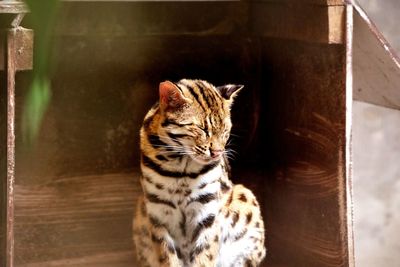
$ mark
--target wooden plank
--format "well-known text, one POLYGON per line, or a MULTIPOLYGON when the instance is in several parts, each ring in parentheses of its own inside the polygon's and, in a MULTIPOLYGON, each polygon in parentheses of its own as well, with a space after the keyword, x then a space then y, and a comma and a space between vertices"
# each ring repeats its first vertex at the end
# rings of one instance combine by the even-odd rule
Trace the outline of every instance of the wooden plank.
MULTIPOLYGON (((15 46, 16 46, 14 58, 16 71, 31 70, 33 67, 33 39, 34 37, 33 30, 27 29, 20 27, 15 28, 15 46)), ((1 54, 3 54, 4 48, 0 43, 0 71, 5 69, 4 58, 1 54)))
POLYGON ((11 1, 3 0, 1 1, 0 2, 0 14, 3 13, 14 14, 25 13, 29 12, 29 11, 26 5, 21 1, 11 1))
POLYGON ((283 4, 287 4, 287 3, 291 4, 295 4, 308 5, 306 4, 325 6, 343 6, 345 5, 345 1, 343 0, 257 0, 263 2, 267 2, 283 4))
POLYGON ((7 166, 6 199, 6 241, 5 264, 6 267, 13 267, 14 257, 14 195, 15 173, 15 81, 16 67, 17 41, 17 31, 15 28, 7 31, 7 37, 6 54, 7 66, 6 70, 7 74, 7 166))
POLYGON ((345 29, 345 6, 311 6, 295 4, 280 5, 273 3, 254 2, 251 6, 251 13, 249 17, 251 18, 251 28, 254 34, 269 37, 320 43, 336 44, 340 44, 344 43, 345 29))
POLYGON ((349 260, 347 222, 346 150, 345 146, 346 138, 346 99, 345 74, 346 51, 344 45, 309 44, 301 42, 265 39, 263 43, 263 71, 259 98, 263 100, 259 116, 260 120, 256 137, 255 150, 244 153, 260 159, 254 167, 255 173, 245 175, 256 181, 255 189, 265 186, 263 190, 258 189, 257 193, 262 196, 267 229, 267 241, 271 262, 288 266, 306 266, 311 267, 332 266, 349 266, 349 260), (256 180, 256 173, 260 173, 260 177, 256 180))
POLYGON ((121 251, 109 253, 101 253, 88 256, 84 256, 76 258, 62 259, 42 262, 22 264, 18 267, 44 267, 48 266, 55 267, 108 267, 128 267, 137 266, 134 261, 133 256, 132 250, 128 250, 124 251, 121 251))
POLYGON ((199 36, 226 35, 244 32, 247 26, 248 6, 248 2, 234 2, 230 1, 210 2, 180 2, 156 2, 67 2, 62 5, 56 29, 56 35, 63 36, 92 36, 101 35, 105 37, 116 36, 114 37, 133 36, 199 36), (105 17, 108 18, 107 22, 100 19, 105 17), (207 16, 199 16, 196 14, 207 14, 207 16))
POLYGON ((241 34, 254 34, 269 37, 325 43, 344 43, 344 28, 345 14, 343 5, 332 6, 320 5, 303 5, 299 3, 283 3, 279 4, 271 2, 228 2, 183 2, 178 5, 173 2, 127 2, 123 3, 109 2, 68 2, 64 4, 60 14, 59 22, 56 31, 58 35, 69 36, 97 35, 110 36, 203 36, 241 34), (96 22, 98 17, 108 17, 113 23, 106 25, 101 22, 96 22), (207 19, 193 19, 193 14, 207 14, 207 19), (73 21, 68 19, 74 17, 73 21), (69 20, 69 23, 62 23, 69 20))
MULTIPOLYGON (((234 165, 234 181, 243 183, 253 189, 261 202, 267 227, 267 246, 270 254, 264 266, 347 266, 349 257, 346 226, 347 198, 345 157, 346 119, 345 73, 346 57, 344 44, 328 44, 327 39, 319 42, 278 38, 261 38, 247 34, 245 19, 235 28, 226 28, 214 34, 203 34, 218 24, 218 14, 212 13, 209 21, 198 21, 186 26, 178 26, 174 32, 174 25, 192 19, 197 4, 184 4, 176 8, 167 3, 158 11, 151 11, 149 7, 156 8, 156 4, 144 7, 138 4, 120 5, 106 4, 98 5, 67 3, 71 9, 63 11, 55 40, 58 45, 54 63, 56 71, 52 83, 52 99, 42 125, 40 137, 32 150, 19 150, 17 156, 16 261, 18 266, 65 266, 71 263, 81 266, 98 266, 103 261, 123 265, 130 261, 131 239, 126 234, 130 226, 134 200, 139 193, 137 185, 131 184, 132 174, 125 175, 120 172, 139 164, 138 131, 145 112, 157 98, 157 85, 160 80, 193 77, 206 79, 216 84, 241 81, 246 87, 237 99, 233 110, 235 134, 241 136, 235 140, 239 155, 234 165), (146 28, 131 23, 141 20, 141 13, 152 27, 146 28), (169 19, 182 13, 183 18, 169 19), (122 263, 117 260, 119 254, 123 258, 122 263), (167 25, 159 25, 164 19, 167 25), (118 174, 103 174, 112 171, 118 174), (166 15, 157 12, 168 11, 166 15)), ((204 5, 202 12, 214 12, 211 5, 204 5)), ((215 11, 229 10, 222 3, 215 11)), ((22 89, 16 103, 23 103, 22 89)), ((24 88, 22 73, 18 85, 24 88)), ((326 12, 321 18, 329 20, 326 12)))
MULTIPOLYGON (((0 71, 0 138, 0 266, 5 266, 6 253, 7 219, 7 77, 6 73, 0 71)), ((4 31, 0 31, 0 47, 3 45, 5 48, 5 40, 6 40, 4 31)), ((0 54, 0 59, 5 60, 5 55, 2 57, 0 54)), ((6 53, 3 49, 2 53, 6 53)))
POLYGON ((51 179, 55 182, 43 185, 17 185, 15 194, 16 204, 16 257, 15 262, 16 266, 108 266, 134 266, 131 225, 136 198, 140 195, 139 173, 137 172, 99 175, 67 177, 51 179))
POLYGON ((353 56, 354 68, 353 72, 354 82, 354 99, 394 109, 400 109, 400 59, 393 49, 373 23, 368 17, 366 13, 354 2, 355 11, 354 14, 354 43, 353 56))
POLYGON ((33 31, 21 28, 13 28, 2 32, 5 42, 2 42, 0 51, 3 55, 0 59, 5 70, 6 77, 2 78, 2 84, 4 80, 4 91, 1 92, 2 100, 2 117, 0 121, 2 129, 1 133, 5 140, 2 140, 0 160, 1 182, 0 187, 1 199, 0 203, 1 211, 0 221, 1 225, 0 230, 0 236, 1 252, 0 262, 2 266, 12 267, 14 256, 14 194, 15 172, 15 74, 18 69, 28 69, 32 67, 32 53, 33 31))
MULTIPOLYGON (((345 5, 345 4, 344 0, 260 0, 264 2, 285 3, 299 3, 303 4, 324 5, 345 5)), ((160 2, 164 1, 167 2, 172 0, 62 0, 65 2, 149 2, 156 1, 160 2)), ((187 0, 185 1, 192 2, 236 2, 233 0, 187 0)), ((178 3, 183 1, 178 0, 174 2, 178 3)), ((235 0, 239 1, 241 0, 235 0)))
POLYGON ((5 54, 6 39, 4 30, 3 30, 1 31, 0 32, 0 71, 5 69, 6 63, 6 52, 5 54))
POLYGON ((354 22, 354 17, 353 8, 351 5, 347 5, 346 10, 346 86, 346 114, 345 121, 346 119, 345 138, 345 150, 344 159, 346 161, 341 164, 345 165, 345 177, 343 177, 346 183, 341 186, 346 189, 341 195, 343 198, 342 203, 346 203, 345 209, 343 212, 347 217, 343 219, 346 223, 347 242, 348 246, 347 248, 348 258, 348 266, 355 267, 354 239, 353 222, 353 192, 352 188, 353 182, 352 159, 352 129, 353 107, 353 44, 354 22))

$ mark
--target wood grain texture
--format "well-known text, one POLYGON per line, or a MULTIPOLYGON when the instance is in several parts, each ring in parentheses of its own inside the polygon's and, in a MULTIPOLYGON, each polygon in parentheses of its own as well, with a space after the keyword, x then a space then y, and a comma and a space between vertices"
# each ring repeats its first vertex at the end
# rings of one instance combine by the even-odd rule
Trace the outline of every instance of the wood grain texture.
POLYGON ((257 0, 260 2, 267 2, 283 4, 293 4, 310 5, 329 6, 343 6, 345 5, 345 1, 343 0, 257 0))
MULTIPOLYGON (((344 0, 257 0, 260 1, 268 2, 283 3, 300 3, 304 4, 325 5, 345 5, 344 0)), ((105 1, 110 2, 136 2, 139 0, 63 0, 66 2, 101 2, 105 1)), ((226 0, 214 0, 211 2, 228 1, 226 0)), ((150 0, 146 2, 158 1, 156 0, 150 0)), ((188 0, 195 2, 200 0, 188 0)), ((168 0, 160 0, 163 1, 170 1, 168 0)), ((230 1, 234 2, 234 0, 230 1)), ((204 2, 208 1, 206 0, 207 1, 202 1, 204 2)))
POLYGON ((64 36, 92 36, 101 35, 105 37, 113 36, 117 37, 130 36, 196 36, 225 35, 244 31, 247 23, 248 9, 249 3, 237 1, 203 2, 192 1, 179 3, 169 1, 165 2, 161 1, 153 2, 70 2, 64 3, 60 14, 59 23, 56 28, 56 34, 64 36), (108 17, 107 24, 99 18, 108 17), (76 18, 71 21, 71 17, 76 18), (208 14, 204 17, 202 14, 208 14))
MULTIPOLYGON (((247 15, 237 11, 243 3, 217 3, 214 12, 211 4, 187 3, 180 5, 168 3, 103 3, 95 6, 91 3, 65 3, 54 40, 54 77, 52 83, 52 99, 44 119, 37 143, 29 150, 19 146, 17 150, 16 266, 103 266, 128 266, 133 263, 130 227, 135 199, 139 193, 139 187, 135 182, 139 160, 138 133, 145 112, 157 99, 157 84, 163 80, 177 80, 183 77, 205 79, 217 85, 228 83, 242 83, 246 86, 235 101, 233 111, 234 133, 233 148, 239 152, 233 164, 233 182, 240 182, 254 190, 262 206, 267 228, 267 243, 269 255, 263 266, 348 266, 345 170, 345 45, 319 41, 289 38, 277 35, 272 37, 259 36, 249 21, 250 15, 263 16, 262 12, 246 9, 247 15), (202 19, 189 22, 198 7, 204 13, 210 12, 210 20, 202 19), (217 24, 233 14, 238 14, 238 20, 230 18, 228 25, 215 30, 217 24)), ((29 78, 24 72, 17 76, 17 115, 21 109, 29 78)), ((315 23, 328 20, 325 7, 320 7, 325 13, 315 23)))
POLYGON ((279 5, 275 3, 255 2, 251 7, 251 26, 255 34, 267 37, 282 38, 287 39, 321 43, 344 43, 345 6, 323 6, 303 5, 299 3, 295 4, 283 4, 279 5))
MULTIPOLYGON (((15 65, 16 71, 28 70, 32 69, 33 63, 33 30, 21 28, 15 29, 15 45, 17 48, 15 54, 15 65)), ((0 44, 0 71, 5 69, 5 57, 3 44, 0 44)))
MULTIPOLYGON (((5 266, 6 239, 6 228, 7 194, 7 78, 6 73, 0 71, 0 134, 0 266, 5 266)), ((1 37, 0 39, 1 45, 5 46, 5 42, 4 31, 0 32, 1 37)), ((0 56, 0 58, 5 58, 5 56, 0 56)), ((4 53, 4 50, 0 52, 4 53)))
POLYGON ((6 222, 5 267, 14 267, 14 205, 15 166, 15 153, 16 149, 15 142, 16 137, 15 124, 16 121, 15 116, 15 90, 16 58, 18 46, 17 44, 18 34, 17 29, 14 28, 7 30, 6 53, 7 65, 6 63, 7 83, 7 157, 6 189, 4 193, 6 194, 6 222))
POLYGON ((60 16, 60 22, 71 16, 77 18, 67 24, 63 23, 58 24, 57 34, 67 36, 97 35, 122 37, 126 35, 151 36, 203 36, 241 34, 253 34, 276 38, 282 38, 312 42, 329 43, 344 43, 344 5, 305 5, 298 2, 294 3, 259 1, 254 2, 248 1, 228 2, 187 2, 178 5, 172 2, 131 2, 123 4, 119 3, 93 3, 89 2, 81 3, 69 2, 65 4, 60 16), (113 23, 106 26, 101 23, 95 23, 98 17, 108 17, 113 23), (207 19, 203 16, 193 20, 193 14, 207 14, 207 19))
MULTIPOLYGON (((341 45, 308 45, 298 42, 273 41, 266 39, 263 48, 264 67, 263 80, 260 97, 263 101, 260 117, 260 127, 258 134, 257 150, 247 154, 259 155, 259 162, 267 162, 271 165, 263 171, 267 177, 256 180, 264 184, 264 203, 266 218, 268 246, 271 260, 289 266, 348 266, 346 204, 346 190, 343 186, 345 179, 344 153, 345 125, 345 47, 341 45)), ((256 164, 255 168, 261 173, 262 167, 256 164)))
POLYGON ((11 0, 5 1, 7 0, 3 0, 1 1, 0 2, 0 14, 4 13, 11 14, 26 13, 29 11, 26 5, 21 1, 15 1, 11 0))
POLYGON ((43 185, 31 186, 16 185, 16 244, 16 266, 67 266, 95 266, 127 266, 133 262, 133 251, 131 237, 131 223, 135 201, 141 189, 139 183, 138 172, 87 176, 64 177, 53 183, 43 185))

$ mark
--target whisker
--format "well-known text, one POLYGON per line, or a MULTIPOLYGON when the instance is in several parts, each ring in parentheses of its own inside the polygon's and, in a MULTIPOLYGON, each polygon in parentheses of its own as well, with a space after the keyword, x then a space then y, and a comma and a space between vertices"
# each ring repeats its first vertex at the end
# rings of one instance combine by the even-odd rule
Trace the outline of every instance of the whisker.
POLYGON ((241 136, 236 134, 230 133, 230 136, 236 137, 240 138, 241 136))
POLYGON ((233 154, 238 155, 238 151, 237 153, 234 149, 228 148, 224 150, 226 151, 225 152, 233 154))

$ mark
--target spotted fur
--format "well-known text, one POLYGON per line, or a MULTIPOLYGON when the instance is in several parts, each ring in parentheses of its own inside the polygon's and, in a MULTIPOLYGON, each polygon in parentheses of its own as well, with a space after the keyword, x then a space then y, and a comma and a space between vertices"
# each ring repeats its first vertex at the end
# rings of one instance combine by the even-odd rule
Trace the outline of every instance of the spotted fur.
POLYGON ((231 85, 216 87, 205 81, 184 79, 175 84, 167 81, 160 84, 160 101, 150 109, 145 118, 140 132, 141 142, 141 163, 143 196, 139 199, 133 226, 133 236, 138 260, 142 266, 180 266, 184 267, 217 266, 257 266, 265 256, 264 237, 264 226, 257 200, 250 190, 241 185, 233 185, 228 176, 228 165, 225 148, 231 129, 230 109, 234 98, 243 86, 231 85))

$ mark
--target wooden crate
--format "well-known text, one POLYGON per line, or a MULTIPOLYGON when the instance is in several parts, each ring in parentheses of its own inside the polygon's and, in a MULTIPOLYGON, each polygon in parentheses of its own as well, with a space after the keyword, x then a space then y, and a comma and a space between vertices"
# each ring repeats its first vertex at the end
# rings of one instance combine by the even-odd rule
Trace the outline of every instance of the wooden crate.
MULTIPOLYGON (((351 209, 351 108, 353 96, 353 77, 355 98, 391 107, 398 107, 400 100, 396 85, 400 80, 398 60, 382 44, 387 45, 382 38, 376 38, 360 8, 340 0, 266 1, 172 2, 64 2, 54 34, 52 97, 36 143, 28 148, 22 143, 20 122, 24 99, 29 84, 30 72, 17 72, 15 92, 2 86, 0 104, 1 145, 1 238, 0 265, 9 267, 58 266, 135 266, 131 235, 131 224, 135 200, 140 193, 139 172, 138 133, 144 114, 157 98, 157 84, 165 79, 200 78, 219 84, 234 82, 246 84, 233 109, 233 143, 238 155, 233 164, 233 181, 244 184, 254 191, 261 203, 266 224, 268 256, 263 266, 354 266, 351 209), (15 116, 6 110, 12 110, 15 99, 15 116), (384 79, 385 91, 378 91, 384 79), (15 121, 15 130, 7 128, 15 121)), ((3 85, 7 75, 2 71, 0 78, 3 85)), ((29 27, 29 14, 25 21, 29 27)))

